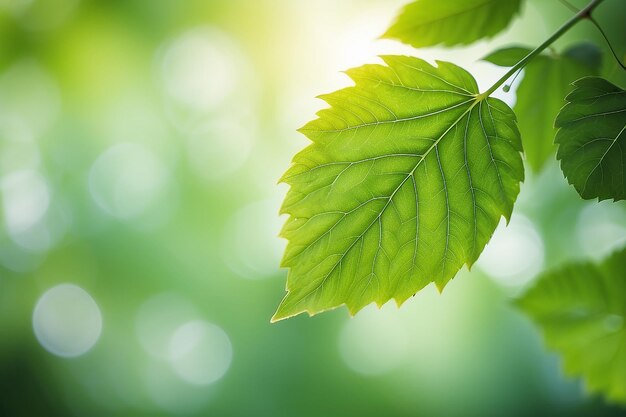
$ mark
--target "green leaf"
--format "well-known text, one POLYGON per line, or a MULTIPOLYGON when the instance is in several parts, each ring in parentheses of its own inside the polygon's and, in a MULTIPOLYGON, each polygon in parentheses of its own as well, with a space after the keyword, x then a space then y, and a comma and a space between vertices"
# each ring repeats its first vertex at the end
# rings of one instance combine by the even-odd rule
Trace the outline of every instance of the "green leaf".
POLYGON ((484 61, 487 61, 499 66, 509 67, 513 67, 518 63, 524 58, 532 52, 532 49, 524 47, 518 46, 509 47, 500 49, 495 51, 483 58, 484 61))
MULTIPOLYGON (((527 161, 532 169, 536 172, 540 172, 548 159, 552 157, 556 150, 554 139, 556 132, 553 122, 563 105, 563 99, 572 88, 571 83, 580 78, 595 73, 598 69, 584 64, 595 65, 596 53, 600 54, 597 48, 588 44, 584 44, 570 49, 560 55, 554 54, 544 54, 535 58, 525 67, 523 78, 517 90, 517 102, 514 109, 519 119, 519 125, 527 161)), ((525 48, 514 47, 502 49, 485 58, 487 61, 503 66, 514 66, 522 58, 528 54, 525 48)))
POLYGON ((575 90, 565 98, 567 102, 556 119, 556 125, 559 129, 555 141, 559 146, 557 157, 561 162, 562 171, 568 180, 584 199, 607 199, 622 200, 626 198, 626 91, 599 77, 586 77, 575 82, 575 90))
POLYGON ((514 114, 508 106, 496 99, 479 96, 475 80, 468 72, 450 63, 439 61, 437 68, 420 59, 400 56, 385 56, 385 65, 367 65, 347 72, 356 85, 322 97, 331 107, 318 113, 319 118, 309 123, 301 130, 313 143, 294 157, 293 164, 281 180, 291 186, 281 210, 290 215, 280 235, 289 240, 282 265, 289 268, 287 294, 274 317, 274 322, 306 311, 311 315, 345 304, 352 314, 374 301, 380 306, 392 298, 399 304, 433 281, 441 290, 464 264, 474 263, 495 230, 501 216, 509 218, 523 178, 522 149, 514 114))
POLYGON ((600 72, 602 65, 602 51, 594 44, 586 42, 582 42, 567 49, 564 53, 565 56, 586 66, 591 69, 596 73, 600 72))
POLYGON ((418 0, 405 7, 395 22, 382 37, 397 39, 418 48, 441 44, 448 46, 469 44, 482 38, 494 36, 507 27, 514 16, 519 12, 521 0, 418 0))
POLYGON ((548 345, 562 355, 565 372, 571 376, 580 376, 585 379, 587 387, 593 392, 602 392, 612 401, 626 403, 626 272, 626 250, 622 250, 598 265, 589 263, 570 265, 560 270, 548 273, 541 277, 533 288, 527 292, 519 302, 520 306, 542 330, 548 345))

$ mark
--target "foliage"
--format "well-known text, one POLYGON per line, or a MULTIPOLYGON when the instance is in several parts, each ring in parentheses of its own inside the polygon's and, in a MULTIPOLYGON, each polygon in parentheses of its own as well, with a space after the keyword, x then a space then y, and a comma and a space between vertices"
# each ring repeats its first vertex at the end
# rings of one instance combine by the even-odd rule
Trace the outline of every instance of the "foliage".
MULTIPOLYGON (((599 74, 602 59, 598 47, 582 43, 560 52, 543 53, 581 20, 590 19, 609 40, 591 13, 604 0, 593 0, 536 49, 516 47, 498 50, 484 58, 491 63, 512 68, 482 94, 471 74, 451 63, 437 61, 436 68, 420 59, 401 56, 383 56, 385 65, 368 65, 347 71, 356 85, 321 97, 331 106, 301 130, 313 143, 295 156, 292 166, 281 179, 291 186, 281 210, 289 216, 281 234, 289 241, 281 265, 289 269, 287 292, 272 321, 280 320, 305 312, 311 315, 346 304, 352 315, 373 301, 380 307, 392 298, 399 304, 433 281, 440 291, 465 263, 470 267, 477 260, 502 216, 509 220, 524 174, 521 156, 523 141, 526 159, 533 170, 539 171, 554 152, 553 138, 556 117, 558 155, 564 175, 584 199, 626 198, 626 92, 602 78, 586 76, 599 74), (518 89, 515 111, 490 95, 524 69, 524 78, 518 89), (565 95, 568 103, 561 109, 565 95)), ((626 361, 623 332, 610 331, 610 343, 604 345, 597 340, 609 316, 624 319, 624 268, 626 257, 622 252, 600 267, 567 268, 544 278, 521 302, 545 330, 549 341, 565 355, 568 371, 586 376, 591 389, 605 391, 610 398, 626 402, 624 377, 626 361)), ((520 0, 482 0, 460 1, 419 0, 408 5, 384 35, 418 47, 467 44, 497 34, 506 27, 520 8, 520 0)))
MULTIPOLYGON (((554 156, 555 148, 553 143, 555 132, 554 121, 559 111, 563 106, 563 99, 572 88, 571 84, 582 77, 599 72, 599 63, 593 58, 598 56, 599 50, 594 45, 580 44, 566 50, 562 54, 552 53, 539 55, 524 68, 524 76, 517 90, 517 101, 514 109, 519 121, 519 126, 523 141, 526 158, 531 168, 537 172, 541 171, 547 161, 554 156)), ((512 67, 532 51, 526 48, 515 47, 499 50, 483 59, 497 65, 512 67)))

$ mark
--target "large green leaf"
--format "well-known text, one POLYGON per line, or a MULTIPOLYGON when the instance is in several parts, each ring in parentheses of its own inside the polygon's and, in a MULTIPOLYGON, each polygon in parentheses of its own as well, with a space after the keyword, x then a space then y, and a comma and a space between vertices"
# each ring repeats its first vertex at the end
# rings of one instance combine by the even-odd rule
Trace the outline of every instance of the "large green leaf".
POLYGON ((575 90, 566 97, 567 103, 556 118, 556 125, 559 129, 555 141, 559 146, 557 157, 561 162, 561 167, 570 184, 572 184, 584 199, 607 199, 622 200, 626 198, 626 91, 601 78, 595 77, 586 77, 575 82, 575 90))
POLYGON ((397 39, 418 48, 443 44, 447 46, 462 44, 468 44, 485 37, 491 37, 506 28, 512 19, 519 12, 521 0, 418 0, 405 7, 395 22, 383 36, 389 38, 397 39))
MULTIPOLYGON (((535 58, 525 67, 523 79, 517 89, 517 102, 514 109, 519 121, 519 125, 527 161, 532 169, 537 172, 541 171, 546 161, 554 155, 556 149, 554 142, 556 131, 554 127, 554 121, 559 111, 563 106, 563 99, 572 88, 571 83, 582 77, 596 73, 600 69, 589 65, 595 65, 584 60, 587 56, 591 57, 594 50, 599 51, 593 46, 583 44, 570 49, 561 54, 544 54, 535 58), (587 51, 590 55, 583 55, 587 51)), ((500 66, 513 66, 531 51, 524 48, 514 47, 499 50, 484 59, 500 66)))
POLYGON ((519 305, 538 325, 542 330, 548 345, 562 355, 566 373, 572 376, 583 376, 591 392, 602 392, 611 400, 626 404, 626 250, 622 250, 609 258, 599 265, 589 263, 570 265, 560 270, 548 273, 540 277, 536 285, 519 301, 519 305))
POLYGON ((475 262, 503 215, 509 218, 523 178, 522 149, 514 114, 508 106, 496 99, 479 96, 475 80, 468 72, 450 63, 439 61, 436 68, 420 59, 401 56, 385 56, 385 65, 367 65, 347 72, 357 85, 321 97, 332 107, 318 113, 319 118, 307 124, 302 130, 313 143, 294 157, 293 165, 281 179, 291 186, 281 210, 290 215, 281 234, 289 240, 282 264, 290 269, 286 295, 273 319, 278 320, 304 312, 313 314, 345 304, 353 314, 372 301, 381 305, 393 298, 400 304, 432 281, 441 289, 463 265, 475 262))

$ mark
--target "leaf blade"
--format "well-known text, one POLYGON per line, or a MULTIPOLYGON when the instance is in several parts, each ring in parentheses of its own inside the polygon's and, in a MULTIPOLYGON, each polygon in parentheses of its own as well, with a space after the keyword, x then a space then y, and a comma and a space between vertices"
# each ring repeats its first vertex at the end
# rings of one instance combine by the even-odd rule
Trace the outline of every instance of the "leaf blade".
POLYGON ((513 67, 515 65, 532 52, 532 49, 526 47, 520 46, 512 46, 499 49, 485 56, 482 60, 492 63, 499 66, 509 67, 513 67))
POLYGON ((567 103, 558 116, 555 123, 558 130, 555 142, 558 146, 557 158, 561 163, 562 170, 569 183, 574 186, 582 198, 603 200, 607 199, 620 200, 626 199, 626 105, 626 91, 599 77, 587 77, 574 82, 575 88, 566 98, 567 103))
POLYGON ((521 1, 517 0, 417 0, 404 8, 393 25, 387 31, 382 37, 396 39, 418 48, 442 44, 446 46, 463 45, 468 44, 485 37, 492 37, 507 27, 514 16, 519 12, 521 1))
POLYGON ((356 85, 322 97, 331 105, 301 130, 314 142, 294 157, 294 162, 283 179, 291 186, 281 210, 290 215, 281 235, 289 240, 282 265, 289 268, 287 294, 274 317, 274 321, 305 312, 313 314, 346 304, 353 314, 371 302, 381 305, 393 298, 400 304, 432 281, 442 289, 464 263, 472 265, 495 229, 501 216, 510 217, 523 175, 520 153, 522 149, 513 112, 497 99, 477 100, 478 88, 470 73, 452 64, 440 61, 436 67, 416 58, 385 56, 385 65, 368 65, 348 72, 356 85))

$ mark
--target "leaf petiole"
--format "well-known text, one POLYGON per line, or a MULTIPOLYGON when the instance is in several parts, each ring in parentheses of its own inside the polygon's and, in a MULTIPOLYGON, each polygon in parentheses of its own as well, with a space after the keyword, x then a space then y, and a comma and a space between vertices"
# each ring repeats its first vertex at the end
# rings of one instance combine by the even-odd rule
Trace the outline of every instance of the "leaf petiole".
POLYGON ((599 31, 603 37, 612 53, 615 59, 622 69, 626 70, 626 66, 624 64, 618 56, 612 45, 605 32, 599 23, 591 16, 589 16, 589 19, 599 31))

